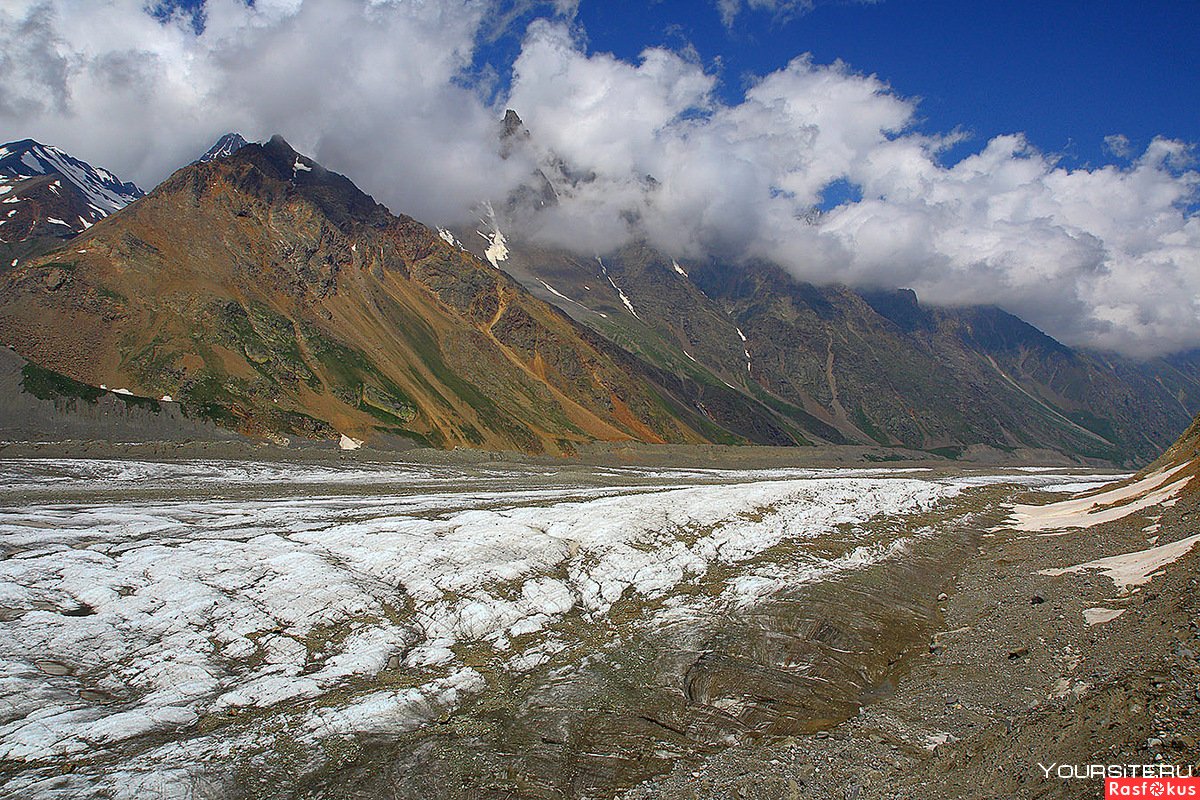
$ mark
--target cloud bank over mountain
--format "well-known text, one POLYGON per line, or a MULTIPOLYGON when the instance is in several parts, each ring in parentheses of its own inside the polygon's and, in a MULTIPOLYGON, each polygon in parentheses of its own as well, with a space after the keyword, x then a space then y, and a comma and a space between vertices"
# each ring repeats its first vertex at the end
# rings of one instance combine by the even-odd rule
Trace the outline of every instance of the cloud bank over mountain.
POLYGON ((193 158, 226 129, 263 139, 276 131, 332 169, 344 172, 390 207, 435 224, 464 220, 483 200, 501 201, 536 168, 566 164, 573 180, 556 181, 560 202, 529 219, 529 235, 592 255, 640 236, 682 258, 774 259, 806 281, 913 287, 924 300, 941 303, 996 303, 1067 342, 1146 355, 1200 346, 1200 219, 1195 212, 1199 179, 1189 144, 1160 138, 1138 153, 1117 133, 1111 137, 1112 164, 1070 169, 1017 134, 995 137, 955 164, 942 161, 945 150, 963 137, 955 131, 932 135, 919 130, 919 102, 843 63, 817 64, 803 54, 775 73, 755 77, 736 101, 721 98, 718 78, 690 50, 646 49, 635 62, 588 50, 585 32, 572 22, 577 3, 542 3, 543 15, 529 24, 512 67, 511 83, 495 97, 493 78, 471 66, 478 42, 495 35, 494 26, 526 18, 481 0, 434 3, 345 0, 208 0, 199 34, 185 13, 161 20, 146 12, 141 1, 17 0, 0 9, 0 131, 47 140, 148 187, 193 158), (499 121, 505 107, 516 108, 533 134, 531 145, 500 158, 499 121), (849 187, 847 201, 826 210, 832 187, 849 187))

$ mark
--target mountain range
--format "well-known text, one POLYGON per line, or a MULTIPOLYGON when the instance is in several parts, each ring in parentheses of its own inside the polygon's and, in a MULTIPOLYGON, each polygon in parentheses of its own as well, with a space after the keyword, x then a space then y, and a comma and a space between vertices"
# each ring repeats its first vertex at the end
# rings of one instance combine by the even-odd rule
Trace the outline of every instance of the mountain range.
MULTIPOLYGON (((588 179, 552 156, 513 197, 480 208, 480 225, 459 230, 434 229, 386 209, 341 176, 297 153, 280 137, 255 145, 229 133, 196 163, 185 166, 148 194, 57 150, 26 140, 0 149, 1 192, 15 199, 0 290, 0 340, 55 378, 66 396, 77 386, 116 386, 150 399, 168 395, 191 412, 253 435, 365 439, 400 437, 432 445, 565 453, 593 440, 777 445, 856 444, 924 450, 957 459, 1037 448, 1120 464, 1143 463, 1163 451, 1200 409, 1200 352, 1142 361, 1069 348, 999 307, 927 308, 907 289, 864 290, 802 283, 774 264, 678 259, 640 242, 588 257, 540 245, 520 234, 522 217, 555 202, 557 182, 588 179)), ((504 148, 522 147, 531 135, 512 111, 503 122, 504 148)))
POLYGON ((52 249, 145 194, 132 182, 124 182, 103 168, 97 168, 56 148, 27 139, 0 146, 0 261, 52 249))

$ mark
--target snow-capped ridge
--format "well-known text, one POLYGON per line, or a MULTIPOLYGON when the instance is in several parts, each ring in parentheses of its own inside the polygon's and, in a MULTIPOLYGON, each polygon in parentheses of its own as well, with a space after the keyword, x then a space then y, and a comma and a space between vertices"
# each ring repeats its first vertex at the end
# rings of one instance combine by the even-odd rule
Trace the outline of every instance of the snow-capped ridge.
POLYGON ((30 139, 0 145, 0 176, 22 179, 40 175, 57 174, 82 192, 89 204, 102 216, 107 216, 144 195, 143 191, 132 182, 123 182, 106 169, 95 167, 52 145, 45 145, 30 139))
POLYGON ((206 163, 230 156, 249 143, 240 133, 230 132, 220 136, 210 149, 194 163, 206 163))

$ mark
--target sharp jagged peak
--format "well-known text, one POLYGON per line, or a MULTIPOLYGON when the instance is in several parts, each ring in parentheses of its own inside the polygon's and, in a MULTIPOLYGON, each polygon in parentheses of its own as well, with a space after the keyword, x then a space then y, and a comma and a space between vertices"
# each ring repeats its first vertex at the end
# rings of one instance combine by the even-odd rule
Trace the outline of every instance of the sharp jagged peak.
POLYGON ((210 149, 194 163, 205 163, 232 155, 240 149, 250 143, 238 132, 228 132, 218 138, 210 149))
POLYGON ((211 167, 224 163, 249 163, 269 178, 289 184, 319 206, 337 224, 343 227, 352 220, 361 224, 376 226, 387 224, 392 218, 390 211, 360 189, 353 181, 341 174, 327 169, 310 157, 297 152, 282 135, 276 134, 263 144, 250 143, 243 146, 230 156, 206 165, 211 167))
POLYGON ((523 121, 515 111, 511 109, 506 109, 502 124, 502 138, 507 138, 518 134, 524 138, 529 138, 529 132, 525 127, 523 121))

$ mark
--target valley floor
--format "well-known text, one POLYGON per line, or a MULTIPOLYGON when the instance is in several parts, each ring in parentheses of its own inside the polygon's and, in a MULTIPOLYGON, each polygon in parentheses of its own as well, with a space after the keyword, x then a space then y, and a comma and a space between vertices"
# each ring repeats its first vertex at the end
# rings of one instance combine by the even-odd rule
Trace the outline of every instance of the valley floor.
POLYGON ((1057 504, 1087 528, 1060 528, 1041 524, 1054 517, 1033 509, 1025 531, 1000 526, 985 534, 940 598, 937 631, 908 660, 887 693, 850 718, 815 736, 776 738, 741 743, 697 764, 679 765, 671 774, 627 793, 623 798, 881 798, 1104 798, 1103 780, 1085 776, 1092 765, 1150 765, 1200 775, 1200 552, 1196 547, 1200 509, 1197 492, 1168 484, 1168 491, 1156 499, 1144 486, 1112 496, 1057 504), (1078 516, 1103 515, 1111 499, 1124 516, 1096 524, 1078 516))
POLYGON ((330 454, 293 462, 210 457, 36 458, 9 450, 0 461, 0 797, 168 797, 643 798, 1096 797, 1099 782, 1047 779, 1037 764, 1196 762, 1200 713, 1194 495, 1178 473, 1049 512, 1039 507, 1113 478, 1060 468, 897 467, 729 469, 619 467, 560 462, 503 463, 478 454, 377 462, 330 454), (1090 565, 1094 559, 1136 551, 1142 556, 1090 565))

